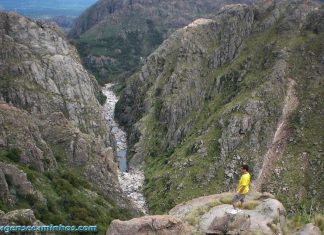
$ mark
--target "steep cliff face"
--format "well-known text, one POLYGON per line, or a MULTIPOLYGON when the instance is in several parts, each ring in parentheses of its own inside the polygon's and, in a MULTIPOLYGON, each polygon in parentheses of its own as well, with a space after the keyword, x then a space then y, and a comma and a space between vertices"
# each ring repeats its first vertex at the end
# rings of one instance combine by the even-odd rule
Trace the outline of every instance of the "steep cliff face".
POLYGON ((1 60, 2 64, 0 72, 2 77, 1 95, 0 99, 6 102, 28 111, 33 114, 46 116, 53 112, 63 112, 67 118, 71 120, 75 126, 81 128, 87 133, 94 134, 110 144, 109 139, 109 133, 106 128, 101 128, 105 126, 103 119, 102 114, 95 96, 95 81, 82 66, 78 57, 76 50, 66 42, 61 32, 53 26, 42 23, 30 21, 20 16, 1 13, 1 23, 0 27, 1 33, 1 60))
POLYGON ((117 167, 114 161, 114 141, 103 115, 102 108, 95 96, 100 94, 96 80, 82 67, 80 60, 74 47, 67 43, 62 33, 54 26, 48 24, 32 21, 14 14, 0 13, 0 124, 0 154, 1 158, 0 173, 0 180, 2 188, 0 196, 0 209, 6 211, 23 208, 31 208, 35 213, 36 217, 46 223, 64 223, 93 224, 99 220, 99 227, 105 229, 106 224, 114 217, 124 217, 134 211, 128 200, 123 197, 117 178, 117 167))
POLYGON ((319 87, 323 82, 323 7, 316 2, 293 1, 262 1, 252 7, 241 5, 232 5, 224 7, 213 20, 200 19, 175 32, 153 53, 149 56, 141 70, 128 79, 126 88, 116 110, 119 121, 128 128, 131 162, 132 167, 144 167, 146 176, 145 191, 151 212, 163 212, 177 203, 193 197, 231 189, 238 178, 237 168, 244 162, 250 165, 255 188, 269 190, 277 195, 288 207, 289 211, 295 211, 301 208, 321 210, 323 193, 322 177, 319 172, 322 166, 323 133, 319 131, 323 99, 323 89, 319 87))
POLYGON ((173 32, 177 29, 183 27, 199 17, 206 17, 214 15, 220 8, 226 4, 243 2, 248 3, 253 2, 249 0, 201 0, 197 1, 171 0, 153 0, 149 1, 137 0, 124 0, 120 1, 108 0, 100 0, 80 16, 77 20, 69 35, 73 40, 80 52, 84 63, 89 68, 95 73, 97 78, 102 82, 114 80, 123 80, 134 72, 142 63, 144 58, 147 56, 156 48, 173 32))

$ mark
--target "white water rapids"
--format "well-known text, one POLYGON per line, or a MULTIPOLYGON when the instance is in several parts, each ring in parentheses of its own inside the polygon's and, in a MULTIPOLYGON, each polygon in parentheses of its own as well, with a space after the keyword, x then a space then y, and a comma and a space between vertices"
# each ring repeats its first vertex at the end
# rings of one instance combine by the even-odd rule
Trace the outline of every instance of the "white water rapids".
POLYGON ((115 106, 118 100, 118 98, 114 93, 112 89, 113 84, 107 84, 102 90, 103 93, 107 98, 106 102, 104 106, 104 112, 105 118, 111 128, 111 131, 114 136, 116 140, 117 146, 116 153, 117 151, 117 158, 118 166, 119 170, 118 175, 119 182, 123 191, 126 196, 130 198, 133 203, 134 203, 145 215, 147 211, 145 199, 142 193, 142 188, 144 181, 144 174, 142 171, 130 169, 127 165, 127 138, 126 134, 120 127, 116 121, 115 123, 114 116, 115 106))

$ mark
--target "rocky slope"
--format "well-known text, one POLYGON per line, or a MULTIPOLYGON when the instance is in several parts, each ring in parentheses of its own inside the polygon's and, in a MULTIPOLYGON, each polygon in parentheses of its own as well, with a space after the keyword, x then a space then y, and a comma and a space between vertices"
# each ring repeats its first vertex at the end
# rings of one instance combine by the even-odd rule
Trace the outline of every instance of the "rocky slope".
POLYGON ((198 0, 194 1, 180 0, 152 0, 148 1, 140 0, 123 0, 119 1, 109 0, 100 0, 81 15, 70 32, 69 35, 80 52, 83 62, 96 76, 100 82, 105 82, 115 80, 123 80, 134 72, 148 55, 157 47, 173 32, 177 29, 185 26, 195 19, 214 15, 220 8, 226 4, 243 2, 248 3, 252 0, 198 0))
POLYGON ((229 203, 232 197, 231 193, 218 194, 197 198, 192 200, 178 205, 169 211, 168 215, 163 215, 147 216, 126 221, 114 220, 108 229, 106 235, 147 234, 181 235, 198 234, 233 234, 246 235, 261 234, 265 235, 284 234, 296 234, 321 235, 320 229, 315 224, 308 224, 304 227, 289 229, 286 225, 286 211, 282 204, 270 194, 266 193, 262 194, 258 193, 253 193, 248 196, 245 208, 239 212, 233 213, 232 207, 229 203))
POLYGON ((82 66, 76 51, 65 39, 62 32, 52 25, 29 20, 25 18, 14 14, 0 13, 0 139, 0 183, 1 187, 0 198, 0 210, 7 212, 13 209, 23 209, 30 208, 35 212, 36 218, 45 223, 88 224, 98 223, 100 228, 104 228, 109 221, 116 217, 124 218, 129 214, 135 212, 128 200, 124 198, 118 183, 117 172, 117 167, 114 161, 114 151, 115 141, 111 134, 103 115, 102 108, 97 99, 100 95, 96 81, 82 66))
POLYGON ((231 190, 239 178, 237 168, 244 162, 250 165, 255 188, 272 192, 284 203, 290 213, 317 211, 323 211, 323 176, 320 172, 323 167, 323 132, 320 131, 323 119, 323 77, 324 68, 323 21, 324 13, 323 6, 316 2, 296 0, 292 1, 261 1, 254 6, 240 5, 225 6, 214 19, 199 19, 172 34, 158 49, 149 56, 140 71, 128 79, 127 86, 121 99, 116 108, 116 113, 120 122, 128 128, 131 166, 145 169, 145 193, 150 211, 154 213, 165 212, 173 206, 189 199, 203 195, 231 190))

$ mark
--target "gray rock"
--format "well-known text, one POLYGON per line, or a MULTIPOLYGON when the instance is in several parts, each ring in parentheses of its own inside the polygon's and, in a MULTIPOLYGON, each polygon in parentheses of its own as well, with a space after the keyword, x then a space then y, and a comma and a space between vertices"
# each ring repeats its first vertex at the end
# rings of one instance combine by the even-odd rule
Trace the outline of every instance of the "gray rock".
POLYGON ((4 212, 0 213, 0 224, 3 225, 28 225, 36 225, 34 226, 40 225, 44 225, 38 220, 37 220, 35 216, 33 211, 29 209, 24 209, 22 210, 16 210, 5 213, 4 212))
POLYGON ((295 235, 320 235, 322 234, 319 228, 314 225, 315 224, 310 223, 308 224, 307 224, 292 234, 295 235))
POLYGON ((76 51, 66 40, 62 32, 51 24, 42 23, 33 21, 13 13, 0 13, 0 32, 3 36, 1 40, 0 58, 3 63, 0 69, 0 74, 5 75, 8 82, 6 86, 1 86, 0 91, 0 101, 4 101, 25 110, 34 115, 42 115, 47 116, 54 112, 62 112, 76 127, 80 128, 85 132, 101 138, 107 145, 111 143, 108 129, 102 113, 102 109, 97 100, 95 94, 98 90, 98 86, 95 80, 83 67, 76 51))
POLYGON ((193 215, 197 216, 199 221, 197 227, 198 230, 204 233, 209 233, 219 231, 223 232, 230 231, 225 229, 232 228, 233 233, 238 229, 242 229, 242 231, 251 232, 256 231, 263 231, 267 234, 272 234, 268 225, 279 227, 279 231, 283 231, 285 219, 285 209, 279 201, 272 199, 272 195, 266 193, 262 194, 255 194, 251 193, 247 198, 248 204, 251 199, 257 206, 251 210, 244 210, 236 215, 231 214, 232 206, 225 204, 221 204, 222 198, 231 198, 232 194, 228 193, 224 193, 197 198, 179 205, 170 210, 169 214, 181 219, 185 220, 193 215), (195 211, 204 211, 205 213, 196 214, 195 211))
MULTIPOLYGON (((93 190, 107 198, 111 198, 116 206, 132 210, 129 201, 121 192, 117 176, 117 167, 114 161, 114 153, 115 141, 105 120, 103 110, 96 97, 99 91, 99 87, 94 77, 87 72, 82 65, 76 50, 66 39, 61 31, 57 29, 54 25, 36 21, 11 13, 0 12, 0 59, 1 63, 0 71, 1 82, 0 87, 0 151, 9 151, 13 149, 18 149, 22 152, 13 159, 7 159, 17 164, 22 164, 41 173, 47 171, 67 170, 69 168, 77 168, 84 175, 80 176, 87 180, 93 190)), ((33 189, 25 174, 14 171, 14 165, 7 168, 1 167, 0 172, 0 184, 4 188, 0 193, 1 197, 14 204, 16 195, 20 193, 24 195, 33 189), (10 176, 13 179, 10 186, 8 180, 10 176)), ((42 202, 47 203, 41 198, 37 198, 42 202)))
POLYGON ((1 187, 0 198, 1 200, 10 205, 11 205, 15 204, 17 195, 22 196, 26 198, 28 196, 33 196, 37 197, 36 192, 33 187, 31 183, 27 178, 27 174, 20 170, 15 166, 11 164, 8 164, 0 162, 0 183, 1 187))
POLYGON ((109 227, 106 235, 126 235, 130 234, 139 235, 149 234, 166 235, 187 235, 191 234, 191 229, 189 225, 174 217, 166 215, 158 215, 154 216, 148 216, 137 218, 127 221, 114 220, 109 227))
POLYGON ((254 209, 252 210, 245 210, 234 215, 229 212, 233 209, 231 205, 223 205, 217 206, 213 208, 202 216, 199 221, 199 229, 204 233, 212 233, 222 232, 224 233, 229 232, 229 234, 250 234, 253 232, 262 232, 263 234, 272 235, 273 233, 273 229, 277 229, 277 231, 283 234, 284 223, 285 219, 285 209, 279 201, 272 199, 267 199, 254 209))

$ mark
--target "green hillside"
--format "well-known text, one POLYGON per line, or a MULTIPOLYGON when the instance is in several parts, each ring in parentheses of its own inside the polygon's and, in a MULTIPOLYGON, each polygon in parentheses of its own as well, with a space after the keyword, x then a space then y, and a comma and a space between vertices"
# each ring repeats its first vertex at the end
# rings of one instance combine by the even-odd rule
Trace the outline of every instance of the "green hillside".
POLYGON ((281 200, 291 213, 304 212, 323 211, 323 176, 321 172, 323 165, 323 133, 321 129, 323 118, 323 53, 324 49, 323 30, 323 6, 318 10, 317 4, 305 6, 303 1, 276 3, 252 7, 238 6, 228 7, 212 21, 201 21, 186 28, 177 31, 152 54, 140 71, 129 79, 123 96, 117 107, 118 120, 128 128, 130 145, 131 163, 135 167, 144 166, 146 179, 144 189, 151 213, 163 213, 177 204, 199 196, 232 190, 238 179, 238 169, 241 163, 249 163, 254 184, 262 190, 272 192, 281 200))

